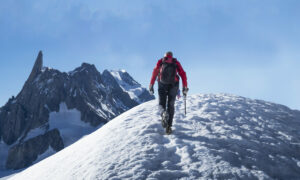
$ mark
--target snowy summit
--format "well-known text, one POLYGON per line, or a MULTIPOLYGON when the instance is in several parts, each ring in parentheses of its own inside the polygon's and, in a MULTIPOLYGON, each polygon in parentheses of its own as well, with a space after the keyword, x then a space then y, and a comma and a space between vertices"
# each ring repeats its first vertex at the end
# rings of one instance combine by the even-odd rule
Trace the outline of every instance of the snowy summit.
POLYGON ((10 179, 124 179, 128 178, 133 179, 296 179, 300 177, 300 112, 288 108, 284 106, 263 101, 249 99, 237 96, 222 94, 212 94, 210 95, 197 95, 189 96, 187 100, 187 116, 184 116, 182 99, 176 102, 176 110, 173 127, 174 131, 172 135, 165 135, 156 110, 157 106, 156 100, 144 103, 122 114, 106 124, 103 127, 50 157, 14 176, 10 179))

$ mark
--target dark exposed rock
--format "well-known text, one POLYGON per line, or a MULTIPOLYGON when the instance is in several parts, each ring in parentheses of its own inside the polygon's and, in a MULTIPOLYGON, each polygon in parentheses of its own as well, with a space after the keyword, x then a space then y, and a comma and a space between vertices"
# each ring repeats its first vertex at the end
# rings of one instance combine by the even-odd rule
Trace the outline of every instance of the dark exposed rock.
MULTIPOLYGON (((105 70, 102 75, 103 77, 103 82, 107 90, 109 96, 114 97, 120 95, 120 100, 124 103, 120 105, 122 105, 125 107, 133 107, 139 104, 137 103, 139 102, 134 101, 136 100, 131 99, 128 93, 124 92, 116 80, 113 76, 109 71, 105 70)), ((111 104, 114 101, 110 100, 109 100, 111 104)), ((121 110, 122 112, 122 107, 121 110)))
POLYGON ((49 131, 43 135, 40 135, 29 140, 23 143, 18 144, 10 149, 8 155, 6 166, 9 169, 19 169, 27 167, 39 157, 37 156, 42 154, 49 149, 50 146, 54 151, 59 151, 64 148, 63 140, 62 139, 58 130, 54 128, 54 130, 49 131))
POLYGON ((130 92, 131 95, 130 99, 132 99, 139 104, 150 100, 154 99, 154 96, 151 96, 148 91, 144 88, 141 88, 141 84, 140 84, 136 81, 124 70, 116 71, 112 71, 110 72, 106 70, 106 71, 103 72, 103 76, 105 80, 109 80, 111 82, 107 83, 110 84, 112 81, 114 85, 119 87, 125 92, 130 92))
POLYGON ((24 127, 26 123, 26 119, 27 113, 26 109, 21 105, 17 103, 16 104, 16 99, 10 99, 6 105, 2 109, 0 115, 0 130, 3 141, 7 143, 9 145, 13 143, 22 133, 24 127))
POLYGON ((43 64, 43 56, 42 51, 40 51, 36 60, 34 66, 30 75, 28 79, 29 82, 32 82, 35 78, 41 71, 43 64))
MULTIPOLYGON (((0 110, 0 139, 8 145, 17 144, 9 151, 9 157, 7 161, 7 168, 11 168, 15 169, 28 166, 34 161, 36 156, 44 152, 48 142, 52 142, 52 136, 48 136, 44 135, 33 140, 26 140, 28 133, 35 128, 44 127, 49 127, 49 120, 50 112, 59 112, 61 103, 66 103, 68 109, 77 109, 81 114, 81 120, 95 127, 105 123, 127 110, 139 104, 148 100, 154 99, 145 88, 138 98, 132 98, 124 87, 122 82, 114 77, 112 73, 106 70, 101 74, 97 70, 95 66, 90 64, 84 63, 79 67, 68 73, 58 71, 54 69, 43 67, 43 53, 40 51, 28 80, 25 83, 20 93, 15 97, 10 98, 8 102, 0 110), (43 147, 34 147, 39 145, 43 147), (38 142, 46 140, 46 142, 38 142)), ((126 86, 132 86, 142 89, 139 84, 127 73, 119 73, 126 86)))

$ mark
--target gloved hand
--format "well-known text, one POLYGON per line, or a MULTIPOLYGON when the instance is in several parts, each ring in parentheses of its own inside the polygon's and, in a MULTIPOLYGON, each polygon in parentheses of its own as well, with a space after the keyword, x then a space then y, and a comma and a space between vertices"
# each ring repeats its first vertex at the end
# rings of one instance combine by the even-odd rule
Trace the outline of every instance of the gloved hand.
POLYGON ((154 93, 153 85, 150 84, 149 89, 150 94, 153 95, 154 93))
POLYGON ((182 92, 184 96, 187 96, 187 94, 189 90, 189 88, 185 87, 183 87, 182 92))

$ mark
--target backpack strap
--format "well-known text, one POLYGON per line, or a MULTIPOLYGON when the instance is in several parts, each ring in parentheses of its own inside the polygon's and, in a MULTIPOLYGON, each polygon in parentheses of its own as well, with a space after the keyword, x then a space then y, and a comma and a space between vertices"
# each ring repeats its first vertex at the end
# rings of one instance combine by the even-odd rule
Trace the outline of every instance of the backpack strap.
POLYGON ((165 56, 164 58, 159 59, 161 60, 160 66, 159 67, 161 68, 163 64, 167 63, 165 62, 166 60, 165 56))
POLYGON ((177 70, 177 60, 178 59, 174 58, 172 60, 176 67, 177 70))

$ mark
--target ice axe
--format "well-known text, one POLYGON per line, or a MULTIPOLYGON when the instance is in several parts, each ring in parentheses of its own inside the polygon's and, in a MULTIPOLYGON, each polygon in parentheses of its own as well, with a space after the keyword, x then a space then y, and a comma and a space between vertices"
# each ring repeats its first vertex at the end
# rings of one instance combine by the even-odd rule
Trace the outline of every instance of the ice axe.
POLYGON ((184 102, 185 115, 186 117, 186 105, 187 93, 189 89, 186 87, 184 88, 183 88, 184 102))
POLYGON ((186 95, 184 95, 184 103, 185 115, 186 117, 186 95))

